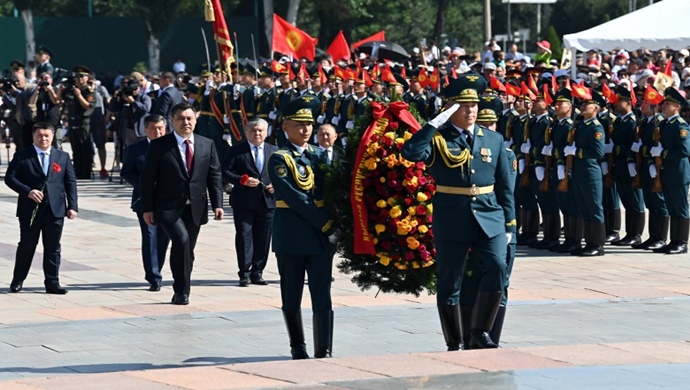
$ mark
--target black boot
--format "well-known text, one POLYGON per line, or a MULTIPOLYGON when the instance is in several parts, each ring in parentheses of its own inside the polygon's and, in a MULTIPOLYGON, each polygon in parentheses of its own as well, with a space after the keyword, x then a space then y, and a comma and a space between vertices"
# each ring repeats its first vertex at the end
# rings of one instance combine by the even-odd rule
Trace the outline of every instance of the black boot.
POLYGON ((648 239, 642 242, 635 244, 631 245, 633 249, 648 249, 648 246, 652 243, 658 241, 658 238, 655 237, 655 228, 658 221, 658 215, 650 211, 648 219, 648 229, 649 235, 648 239))
POLYGON ((469 350, 470 348, 471 319, 472 319, 473 306, 468 306, 464 305, 460 306, 461 316, 461 329, 463 346, 463 350, 469 350))
POLYGON ((502 291, 479 291, 473 308, 470 339, 470 349, 479 349, 498 348, 497 344, 493 342, 489 335, 489 331, 492 329, 502 297, 502 291))
POLYGON ((583 249, 582 244, 582 240, 584 236, 586 241, 586 237, 589 237, 589 235, 585 235, 585 230, 584 228, 585 224, 584 220, 580 217, 576 217, 575 222, 573 234, 575 244, 573 248, 570 252, 571 255, 578 256, 583 249))
POLYGON ((606 234, 605 238, 606 242, 610 242, 614 241, 619 240, 620 236, 619 234, 621 225, 621 209, 605 209, 605 214, 606 234))
POLYGON ((688 247, 687 249, 689 234, 690 236, 690 219, 683 218, 679 218, 678 225, 676 231, 676 235, 675 240, 676 244, 670 247, 665 253, 668 254, 683 254, 688 252, 688 247))
POLYGON ((668 249, 672 247, 676 244, 675 240, 678 235, 679 217, 670 217, 670 237, 671 241, 667 244, 663 246, 653 250, 654 253, 666 253, 668 249))
POLYGON ((538 247, 540 249, 545 249, 550 250, 555 247, 560 245, 561 226, 560 219, 560 214, 545 216, 546 220, 547 216, 550 221, 548 228, 545 226, 544 233, 545 239, 541 241, 538 247))
POLYGON ((653 234, 657 241, 649 243, 646 249, 652 250, 660 248, 666 245, 667 238, 668 238, 670 222, 670 216, 657 215, 657 221, 654 230, 651 234, 653 234))
POLYGON ((532 244, 537 241, 537 237, 539 229, 539 216, 538 212, 523 211, 524 218, 522 224, 522 233, 518 236, 518 240, 517 245, 521 246, 524 245, 528 245, 532 244), (536 223, 536 230, 534 227, 536 223))
POLYGON ((523 216, 523 210, 521 206, 517 205, 516 206, 516 231, 519 232, 522 226, 523 216))
POLYGON ((561 253, 560 251, 567 247, 571 245, 572 241, 572 232, 571 217, 564 215, 563 222, 563 233, 565 240, 564 242, 560 244, 553 247, 549 248, 549 251, 557 253, 561 253))
POLYGON ((304 340, 304 336, 301 312, 297 311, 291 312, 283 311, 284 318, 286 325, 290 341, 292 360, 308 359, 309 357, 306 350, 306 346, 304 340))
POLYGON ((459 305, 454 305, 440 304, 442 305, 437 305, 443 333, 445 341, 449 351, 456 351, 460 349, 460 345, 462 341, 462 337, 461 314, 459 305))
POLYGON ((500 305, 498 309, 494 323, 492 328, 489 334, 491 339, 494 343, 500 347, 500 339, 504 322, 506 311, 506 306, 500 305))
POLYGON ((550 236, 552 229, 552 216, 544 214, 542 220, 543 218, 543 236, 542 240, 538 240, 537 242, 530 246, 539 249, 548 249, 546 245, 550 240, 550 236))
POLYGON ((585 227, 586 238, 587 246, 580 252, 580 256, 587 257, 604 255, 604 248, 603 246, 605 242, 606 232, 605 224, 597 222, 588 222, 589 227, 585 227))
POLYGON ((331 310, 315 313, 313 314, 313 326, 314 346, 315 350, 314 355, 315 358, 330 358, 332 353, 333 327, 333 311, 331 310))
POLYGON ((641 235, 644 228, 644 220, 645 216, 644 212, 628 211, 626 209, 626 236, 622 239, 610 242, 612 245, 621 246, 628 246, 638 244, 641 242, 641 235))
POLYGON ((540 216, 539 211, 535 211, 531 220, 531 224, 529 228, 528 247, 533 248, 537 248, 538 242, 539 242, 538 237, 540 230, 541 225, 540 220, 540 216))

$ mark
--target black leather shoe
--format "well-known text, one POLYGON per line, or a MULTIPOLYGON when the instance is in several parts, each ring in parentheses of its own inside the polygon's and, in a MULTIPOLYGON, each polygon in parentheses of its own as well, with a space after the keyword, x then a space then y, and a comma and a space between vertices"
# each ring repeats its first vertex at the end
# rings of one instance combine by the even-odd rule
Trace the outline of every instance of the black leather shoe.
POLYGON ((304 345, 300 345, 302 346, 295 347, 291 347, 291 355, 293 360, 298 360, 309 359, 309 356, 306 350, 306 346, 304 345))
POLYGON ((488 332, 475 333, 475 331, 472 331, 470 342, 470 349, 487 349, 498 348, 498 345, 493 342, 490 337, 488 332))
POLYGON ((612 245, 619 246, 629 246, 639 244, 641 243, 641 239, 639 235, 626 235, 623 239, 616 241, 611 242, 612 245))
POLYGON ((239 285, 241 287, 248 287, 250 282, 248 278, 242 278, 241 280, 240 278, 239 285))
POLYGON ((666 245, 666 241, 660 240, 654 240, 648 243, 647 243, 643 249, 650 250, 652 250, 660 248, 666 245))
POLYGON ((671 248, 677 244, 677 242, 672 240, 671 242, 665 245, 655 249, 653 249, 654 254, 655 253, 665 253, 671 248))
POLYGON ((172 298, 172 299, 171 303, 175 305, 185 305, 189 304, 189 299, 188 294, 179 293, 175 293, 172 298))
POLYGON ((161 290, 161 283, 159 282, 154 282, 156 283, 152 283, 149 288, 148 291, 155 292, 157 292, 161 290))
POLYGON ((65 289, 61 287, 59 283, 50 283, 45 286, 46 288, 46 293, 48 294, 63 295, 69 292, 65 289))
POLYGON ((262 278, 260 276, 259 278, 253 279, 251 279, 251 284, 262 285, 268 285, 268 282, 262 278))
POLYGON ((12 281, 10 285, 10 291, 13 293, 17 293, 21 291, 23 287, 23 282, 18 282, 12 281))
POLYGON ((564 245, 555 252, 560 253, 568 253, 568 254, 574 251, 578 251, 582 248, 580 244, 573 242, 571 242, 571 243, 567 245, 563 244, 564 245))
POLYGON ((688 252, 687 244, 683 242, 677 240, 676 244, 669 248, 665 253, 670 255, 677 254, 683 254, 688 252))
POLYGON ((605 238, 605 242, 610 243, 612 243, 619 240, 620 238, 620 236, 618 232, 613 232, 615 233, 607 233, 606 237, 605 238))
POLYGON ((580 245, 577 245, 577 247, 573 248, 569 253, 574 256, 579 256, 581 252, 582 252, 584 248, 580 245))
POLYGON ((602 246, 592 245, 588 245, 580 252, 579 256, 585 257, 602 256, 605 254, 604 249, 602 246))

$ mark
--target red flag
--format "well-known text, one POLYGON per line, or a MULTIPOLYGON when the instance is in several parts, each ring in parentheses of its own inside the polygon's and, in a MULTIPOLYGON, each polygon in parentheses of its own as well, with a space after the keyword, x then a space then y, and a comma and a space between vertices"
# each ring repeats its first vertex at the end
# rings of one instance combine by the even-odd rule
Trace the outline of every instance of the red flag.
POLYGON ((407 79, 406 70, 405 66, 401 67, 401 74, 403 78, 407 79))
POLYGON ((637 102, 637 97, 634 89, 631 88, 631 93, 630 91, 631 97, 631 104, 633 108, 636 106, 637 102))
POLYGON ((337 77, 341 78, 344 82, 347 82, 348 80, 348 76, 344 69, 339 66, 335 65, 337 66, 334 66, 334 76, 337 77))
POLYGON ((378 63, 372 68, 371 75, 374 79, 379 79, 381 75, 381 71, 379 66, 378 63))
POLYGON ((448 76, 447 73, 444 77, 445 85, 446 86, 450 84, 450 81, 448 76))
POLYGON ((505 92, 506 90, 506 86, 501 83, 495 76, 490 76, 490 88, 496 91, 505 92))
POLYGON ((422 68, 419 73, 417 77, 418 82, 422 88, 425 88, 429 86, 429 79, 427 73, 426 68, 422 68))
POLYGON ((571 84, 572 92, 572 96, 585 100, 590 100, 592 99, 592 95, 588 88, 583 85, 579 84, 571 84))
POLYGON ((663 73, 671 77, 672 77, 672 61, 670 58, 667 62, 665 67, 663 73))
POLYGON ((287 71, 287 67, 283 64, 275 60, 272 60, 271 67, 272 70, 277 73, 284 73, 287 71))
POLYGON ((362 70, 361 61, 359 58, 356 62, 356 64, 357 72, 361 72, 362 70))
POLYGON ((303 31, 290 24, 275 13, 273 16, 273 26, 272 49, 277 52, 285 54, 291 54, 297 59, 305 58, 310 61, 314 61, 316 40, 303 31))
POLYGON ((328 79, 328 78, 325 73, 321 64, 319 64, 318 67, 318 71, 320 82, 323 85, 327 83, 328 79))
POLYGON ((396 80, 390 68, 391 67, 387 65, 383 70, 381 74, 381 81, 384 82, 394 83, 397 81, 396 80))
POLYGON ((288 64, 286 65, 288 70, 289 78, 291 81, 295 79, 296 77, 292 69, 292 65, 290 64, 288 64))
POLYGON ((348 68, 345 69, 345 73, 347 74, 347 80, 356 80, 357 77, 356 70, 353 69, 348 67, 348 68))
POLYGON ((538 88, 535 81, 534 80, 532 75, 531 73, 529 74, 528 85, 527 85, 532 91, 537 92, 538 90, 538 88))
POLYGON ((218 49, 219 61, 225 69, 225 71, 228 75, 232 75, 231 65, 235 60, 233 56, 234 54, 234 46, 232 45, 227 26, 221 5, 220 0, 212 0, 213 14, 213 20, 208 20, 213 22, 214 36, 218 49))
POLYGON ((361 70, 362 79, 364 82, 366 87, 371 87, 373 84, 373 82, 370 77, 367 71, 363 70, 362 72, 361 70))
POLYGON ((347 42, 341 29, 326 51, 326 52, 332 56, 334 61, 345 60, 349 59, 351 55, 348 43, 347 42))
POLYGON ((610 103, 615 103, 618 99, 618 98, 614 92, 608 87, 607 83, 603 83, 602 86, 602 94, 609 102, 610 103))
POLYGON ((453 79, 457 79, 458 77, 456 70, 455 66, 454 68, 453 66, 451 69, 453 79))
POLYGON ((303 83, 305 83, 306 79, 310 77, 309 76, 306 67, 306 63, 304 62, 302 62, 299 70, 298 71, 297 78, 303 83))
POLYGON ((352 44, 352 48, 355 49, 367 42, 374 41, 385 41, 385 33, 383 30, 369 37, 352 44))
POLYGON ((554 74, 552 74, 551 79, 551 88, 553 93, 555 93, 559 90, 558 85, 556 78, 554 74))
POLYGON ((533 101, 536 100, 536 96, 532 90, 526 85, 524 81, 522 81, 521 84, 521 95, 524 95, 528 97, 533 101))
POLYGON ((566 81, 565 88, 572 91, 571 82, 570 84, 570 79, 566 79, 566 81))
POLYGON ((553 102, 553 100, 549 91, 548 84, 544 83, 542 87, 543 91, 542 90, 544 102, 548 105, 551 105, 553 102))
POLYGON ((644 100, 645 100, 655 105, 661 104, 664 100, 664 96, 657 91, 651 84, 647 84, 647 86, 644 95, 644 100))
POLYGON ((430 85, 432 89, 437 90, 440 84, 440 80, 437 67, 436 69, 435 67, 432 73, 429 77, 429 85, 430 85))
POLYGON ((508 83, 505 85, 506 93, 509 95, 516 96, 514 97, 519 97, 521 92, 520 87, 517 86, 512 83, 508 83))

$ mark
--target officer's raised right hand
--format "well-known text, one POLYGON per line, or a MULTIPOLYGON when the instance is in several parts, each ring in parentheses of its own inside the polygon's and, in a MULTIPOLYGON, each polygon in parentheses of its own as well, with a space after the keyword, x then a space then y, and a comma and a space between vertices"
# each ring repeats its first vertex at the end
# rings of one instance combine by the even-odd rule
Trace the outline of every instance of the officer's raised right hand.
POLYGON ((443 111, 428 123, 430 125, 437 128, 439 127, 449 120, 452 115, 459 109, 459 104, 454 104, 449 107, 443 111))

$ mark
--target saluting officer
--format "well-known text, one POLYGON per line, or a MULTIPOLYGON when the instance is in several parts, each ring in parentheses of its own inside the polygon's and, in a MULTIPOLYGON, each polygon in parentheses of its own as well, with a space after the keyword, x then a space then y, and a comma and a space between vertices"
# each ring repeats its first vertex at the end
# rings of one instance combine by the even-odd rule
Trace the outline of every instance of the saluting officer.
POLYGON ((592 98, 584 100, 581 105, 581 113, 583 120, 576 129, 573 143, 564 148, 565 157, 573 156, 572 175, 571 184, 575 193, 578 218, 582 220, 586 246, 575 250, 570 254, 582 256, 600 256, 604 254, 605 230, 603 204, 603 176, 599 162, 604 156, 604 128, 597 119, 597 114, 601 107, 605 107, 606 103, 604 98, 599 92, 592 90, 592 98))
POLYGON ((654 252, 669 254, 680 254, 687 253, 688 238, 690 231, 690 220, 688 200, 688 192, 690 181, 690 138, 688 137, 689 127, 686 121, 679 115, 681 108, 688 107, 688 102, 674 87, 669 87, 664 91, 665 98, 662 108, 662 115, 666 118, 661 128, 660 140, 659 144, 651 148, 650 153, 652 157, 662 157, 662 171, 649 173, 660 174, 665 201, 671 218, 670 229, 671 242, 667 245, 654 250, 654 252))
POLYGON ((315 351, 313 355, 317 358, 330 357, 332 349, 333 315, 330 291, 333 255, 334 253, 329 241, 334 241, 335 223, 325 211, 323 197, 324 175, 319 166, 328 162, 325 151, 308 144, 312 134, 315 115, 321 108, 321 103, 314 95, 302 95, 281 108, 283 120, 282 127, 287 136, 287 145, 269 157, 268 170, 275 191, 276 203, 273 230, 273 250, 276 254, 280 276, 282 309, 290 341, 292 359, 308 359, 302 323, 301 302, 304 283, 305 271, 308 275, 308 282, 312 303, 315 351))
POLYGON ((515 231, 515 220, 509 160, 501 135, 475 124, 480 96, 486 88, 486 82, 481 76, 472 74, 457 78, 443 91, 450 106, 404 144, 401 155, 409 161, 424 161, 438 187, 433 199, 435 214, 433 225, 438 267, 437 302, 446 343, 449 350, 458 350, 462 339, 459 304, 461 282, 469 249, 475 250, 479 260, 479 286, 470 321, 470 349, 497 348, 489 335, 502 300, 506 269, 505 257, 507 244, 515 231))

